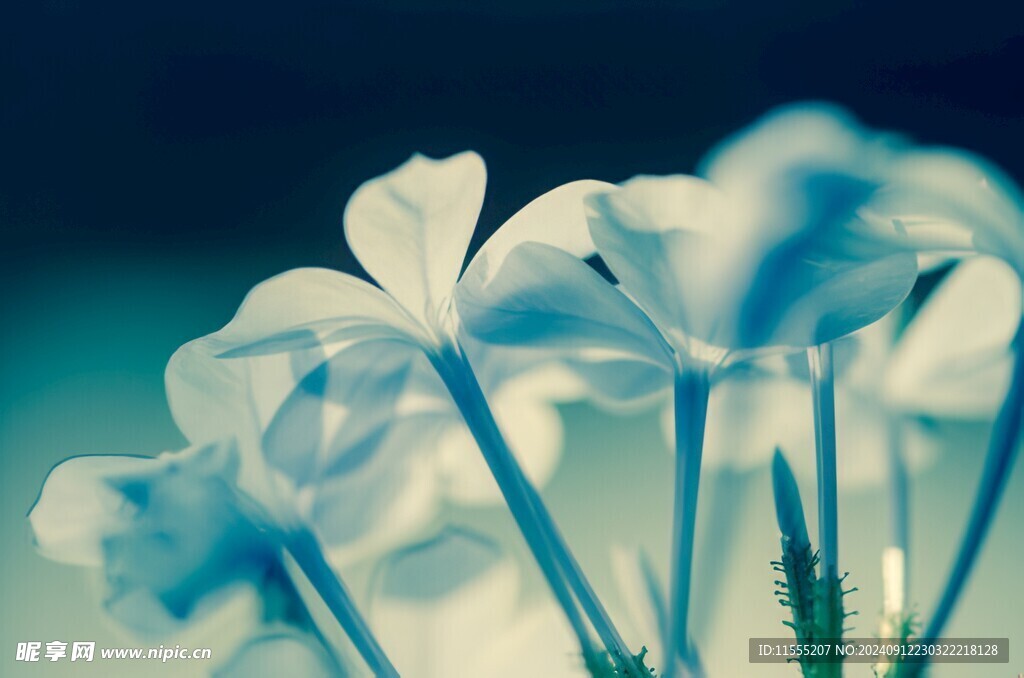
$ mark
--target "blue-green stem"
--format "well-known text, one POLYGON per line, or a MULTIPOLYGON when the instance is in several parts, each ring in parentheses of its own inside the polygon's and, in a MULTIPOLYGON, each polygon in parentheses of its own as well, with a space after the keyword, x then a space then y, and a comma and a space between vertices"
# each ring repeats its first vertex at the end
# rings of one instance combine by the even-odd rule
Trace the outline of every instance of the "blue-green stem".
POLYGON ((897 414, 888 414, 887 418, 888 472, 888 481, 890 508, 890 530, 889 545, 900 550, 903 558, 903 572, 902 589, 905 601, 909 595, 909 480, 903 446, 903 421, 897 414))
POLYGON ((473 435, 521 532, 579 640, 585 657, 594 658, 594 647, 579 611, 581 606, 617 668, 629 676, 632 655, 588 582, 537 492, 509 448, 495 420, 470 364, 457 340, 444 343, 436 354, 429 356, 473 435))
POLYGON ((671 571, 668 663, 666 667, 666 676, 673 676, 693 668, 697 660, 689 636, 689 615, 698 494, 710 385, 710 373, 704 366, 691 367, 679 364, 676 369, 674 384, 675 447, 676 447, 671 571))
MULTIPOLYGON (((1023 318, 1011 347, 1013 365, 1010 386, 993 426, 984 467, 972 510, 956 559, 937 608, 924 634, 924 638, 939 638, 963 590, 989 529, 1018 452, 1024 406, 1024 321, 1023 318)), ((916 665, 916 674, 923 665, 916 665)))
POLYGON ((813 402, 816 453, 819 542, 823 577, 831 581, 838 576, 838 529, 835 408, 834 375, 831 343, 808 348, 808 354, 813 402))
POLYGON ((324 557, 322 548, 316 538, 307 528, 297 528, 284 537, 284 546, 349 638, 362 658, 376 677, 395 678, 399 675, 355 605, 347 588, 324 557))

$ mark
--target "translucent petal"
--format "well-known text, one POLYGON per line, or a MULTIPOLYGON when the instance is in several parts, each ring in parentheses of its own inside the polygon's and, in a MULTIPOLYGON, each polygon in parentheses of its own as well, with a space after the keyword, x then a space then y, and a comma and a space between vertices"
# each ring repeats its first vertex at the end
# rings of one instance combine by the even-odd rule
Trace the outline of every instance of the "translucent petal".
POLYGON ((987 418, 993 416, 1002 400, 1009 382, 1011 356, 1009 347, 1020 321, 1022 304, 1021 281, 1010 267, 995 258, 981 257, 966 260, 953 269, 931 294, 900 338, 884 375, 885 395, 890 402, 912 413, 955 418, 987 418))
MULTIPOLYGON (((805 231, 828 229, 831 236, 845 248, 878 248, 872 237, 867 243, 857 239, 848 228, 850 219, 877 188, 886 182, 887 170, 896 154, 905 144, 895 136, 863 128, 846 110, 824 103, 804 102, 781 107, 769 112, 753 124, 720 143, 702 162, 700 172, 727 193, 742 214, 750 232, 779 241, 805 231)), ((893 227, 890 222, 886 232, 891 235, 893 227)))
POLYGON ((180 453, 166 453, 156 458, 114 457, 78 457, 55 467, 29 517, 42 553, 55 559, 81 564, 102 565, 109 590, 108 609, 120 619, 148 632, 167 630, 165 622, 179 622, 191 617, 233 583, 261 577, 275 562, 272 543, 240 512, 232 484, 239 467, 238 453, 229 443, 191 448, 180 453), (151 613, 158 606, 161 614, 151 613))
POLYGON ((152 467, 153 460, 143 457, 103 456, 82 456, 72 458, 60 463, 51 470, 45 481, 40 494, 28 516, 37 547, 42 555, 53 560, 77 565, 98 566, 104 561, 101 544, 104 535, 123 529, 131 517, 125 505, 125 499, 117 490, 106 483, 105 478, 116 473, 139 472, 152 467))
POLYGON ((906 298, 917 280, 917 261, 913 253, 900 253, 869 260, 817 257, 813 245, 809 249, 799 246, 779 248, 769 256, 756 277, 744 306, 737 344, 748 347, 769 344, 796 347, 808 347, 833 341, 881 319, 906 298))
POLYGON ((614 410, 634 410, 643 408, 664 395, 672 385, 672 375, 667 365, 614 357, 572 357, 565 361, 566 368, 585 385, 585 390, 596 404, 604 408, 614 410))
MULTIPOLYGON (((563 428, 561 418, 555 407, 535 398, 525 397, 515 386, 499 390, 496 396, 490 399, 492 409, 510 447, 527 475, 537 487, 544 487, 553 475, 561 457, 563 438, 563 428)), ((454 501, 464 504, 501 503, 502 496, 486 463, 474 439, 462 421, 456 420, 439 443, 446 493, 454 501)))
POLYGON ((351 446, 362 444, 367 437, 386 426, 405 387, 407 377, 419 352, 403 342, 381 340, 359 343, 343 348, 305 375, 278 409, 263 435, 262 447, 268 463, 300 484, 308 483, 320 474, 351 446), (331 408, 337 411, 336 421, 331 421, 331 408))
MULTIPOLYGON (((806 413, 810 412, 811 403, 809 387, 805 382, 785 377, 767 377, 754 374, 741 374, 724 378, 713 385, 709 402, 705 436, 703 461, 710 468, 725 466, 740 468, 752 468, 768 464, 776 448, 795 451, 803 450, 808 440, 813 443, 812 432, 806 429, 806 413)), ((663 424, 670 449, 674 449, 674 429, 673 410, 671 403, 663 411, 663 424)))
POLYGON ((256 286, 245 299, 235 317, 222 330, 184 345, 171 357, 165 376, 169 403, 176 423, 190 441, 201 442, 235 434, 245 450, 257 447, 263 428, 303 375, 297 372, 288 354, 308 355, 322 350, 322 344, 370 336, 396 338, 404 342, 419 331, 409 317, 383 291, 353 277, 324 269, 295 269, 256 286))
POLYGON ((377 444, 373 445, 363 455, 357 450, 349 450, 351 464, 339 469, 329 469, 311 489, 310 520, 335 559, 346 562, 408 542, 433 521, 440 508, 440 489, 437 483, 437 464, 434 452, 442 427, 436 418, 419 416, 400 419, 387 430, 377 444))
POLYGON ((458 287, 458 309, 463 326, 468 333, 484 342, 565 349, 568 356, 587 348, 606 347, 653 362, 668 362, 667 348, 654 326, 634 304, 581 260, 553 247, 536 243, 525 243, 512 250, 490 283, 467 275, 458 287))
POLYGON ((883 158, 864 153, 870 150, 884 151, 884 142, 892 138, 873 135, 862 127, 850 113, 837 106, 816 102, 801 102, 773 109, 749 126, 722 141, 705 156, 700 165, 700 174, 728 192, 772 191, 776 180, 798 168, 822 172, 838 169, 847 172, 872 173, 883 158))
POLYGON ((924 251, 978 251, 1005 259, 1019 271, 1024 269, 1024 197, 1011 179, 997 167, 982 158, 961 150, 937 148, 904 153, 892 164, 890 174, 891 183, 877 194, 866 212, 869 222, 876 225, 894 222, 911 246, 924 251))
POLYGON ((433 160, 417 154, 394 171, 369 181, 358 188, 349 201, 344 216, 346 239, 353 252, 370 275, 408 311, 427 326, 436 328, 447 311, 454 286, 458 279, 483 201, 486 182, 486 171, 482 159, 473 152, 466 152, 441 160, 433 160))
POLYGON ((647 665, 655 667, 663 667, 664 651, 662 640, 667 637, 667 629, 664 606, 665 594, 656 580, 648 558, 641 550, 612 545, 611 552, 611 560, 612 570, 631 622, 635 628, 636 636, 633 646, 645 646, 649 651, 647 665))
POLYGON ((464 676, 486 676, 494 678, 520 678, 524 676, 560 676, 581 678, 592 675, 585 669, 579 654, 578 642, 574 638, 562 613, 553 603, 535 605, 516 614, 515 620, 500 633, 491 637, 490 643, 471 653, 472 663, 463 667, 464 676))
POLYGON ((214 673, 215 678, 269 678, 288 675, 312 678, 332 678, 339 675, 340 668, 314 636, 295 631, 263 635, 249 641, 238 650, 227 663, 214 673))
POLYGON ((620 190, 597 194, 587 199, 591 233, 600 254, 622 286, 678 347, 684 347, 689 337, 710 343, 718 343, 723 316, 727 317, 743 282, 742 272, 750 266, 743 265, 747 244, 735 240, 738 236, 731 228, 734 222, 729 203, 718 189, 702 179, 685 176, 638 177, 625 183, 620 190))
POLYGON ((259 284, 250 291, 233 319, 222 329, 209 337, 218 357, 231 358, 268 354, 309 348, 319 343, 331 343, 353 338, 382 337, 418 337, 422 333, 409 316, 382 290, 353 276, 328 269, 302 268, 288 271, 259 284))
POLYGON ((484 244, 473 258, 467 269, 486 283, 497 271, 508 254, 516 245, 526 242, 538 242, 554 246, 582 259, 593 255, 595 250, 588 227, 584 206, 584 198, 593 193, 612 189, 615 185, 593 180, 580 180, 563 185, 548 192, 535 199, 506 221, 484 244))
MULTIPOLYGON (((488 652, 515 619, 519 591, 517 570, 511 562, 504 559, 494 542, 460 529, 448 529, 431 541, 404 549, 386 560, 379 571, 377 591, 371 606, 371 620, 399 671, 429 678, 467 675, 488 675, 473 672, 477 654, 488 652)), ((500 657, 498 664, 515 664, 517 657, 500 657)))
MULTIPOLYGON (((261 444, 264 430, 303 377, 295 372, 296 354, 283 353, 235 359, 220 359, 215 357, 220 345, 215 337, 205 337, 186 344, 173 355, 166 370, 165 379, 169 405, 176 424, 189 441, 197 443, 231 437, 237 439, 242 463, 237 485, 270 506, 276 505, 275 480, 269 475, 261 444)), ((299 354, 318 353, 319 348, 301 350, 299 354)))

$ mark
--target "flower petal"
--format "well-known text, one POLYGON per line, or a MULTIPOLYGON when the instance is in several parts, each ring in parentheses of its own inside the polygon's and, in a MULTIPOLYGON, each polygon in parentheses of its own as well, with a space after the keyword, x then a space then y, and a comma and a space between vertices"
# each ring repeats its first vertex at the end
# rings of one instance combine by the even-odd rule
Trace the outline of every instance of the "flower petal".
POLYGON ((105 535, 123 528, 129 518, 122 510, 124 499, 118 491, 104 481, 110 475, 145 471, 153 465, 152 459, 147 457, 109 456, 80 456, 63 461, 51 470, 45 481, 40 494, 28 516, 37 547, 42 555, 55 561, 84 566, 99 566, 103 563, 102 540, 105 535))
POLYGON ((293 631, 264 635, 247 642, 232 656, 228 663, 214 673, 215 678, 251 678, 255 676, 299 676, 311 678, 331 678, 339 674, 340 669, 334 660, 314 636, 293 631))
MULTIPOLYGON (((813 442, 813 428, 807 426, 806 413, 810 412, 810 392, 807 383, 792 378, 765 375, 752 370, 738 370, 714 383, 710 395, 704 445, 704 462, 709 469, 724 466, 745 469, 768 465, 776 448, 789 449, 791 455, 805 448, 808 441, 813 442), (736 421, 743 421, 742 427, 737 425, 736 421)), ((674 430, 673 409, 670 403, 663 412, 663 425, 670 449, 674 449, 674 430)))
POLYGON ((890 184, 877 194, 866 212, 871 224, 885 226, 894 222, 909 245, 923 251, 978 251, 1005 259, 1019 271, 1024 271, 1024 198, 1020 190, 1002 170, 978 156, 956 149, 934 148, 905 153, 893 162, 890 171, 890 184))
POLYGON ((421 354, 404 342, 380 340, 359 343, 343 348, 305 375, 278 409, 263 434, 262 449, 268 463, 300 484, 311 482, 352 446, 360 443, 389 422, 414 361, 421 354))
POLYGON ((649 651, 647 664, 658 668, 664 665, 664 654, 663 641, 668 635, 666 611, 664 607, 665 594, 654 572, 647 554, 639 548, 629 548, 618 545, 611 545, 611 560, 612 570, 621 595, 624 600, 628 615, 637 633, 636 637, 649 651))
POLYGON ((980 257, 966 260, 953 269, 930 295, 903 333, 890 360, 884 376, 885 392, 888 401, 912 413, 955 418, 988 418, 993 416, 1003 398, 1009 382, 1011 360, 1010 345, 1021 318, 1022 301, 1021 282, 1012 269, 996 258, 980 257))
POLYGON ((558 187, 536 198, 514 215, 494 233, 488 239, 473 258, 466 270, 488 282, 512 249, 523 242, 536 242, 551 245, 583 259, 593 255, 596 251, 588 228, 583 198, 593 193, 614 189, 614 184, 592 180, 579 180, 558 187))
POLYGON ((224 328, 208 337, 217 357, 232 358, 271 354, 311 348, 320 343, 332 343, 355 338, 389 337, 420 338, 421 332, 409 316, 382 290, 353 276, 328 269, 302 268, 288 271, 259 284, 249 292, 235 316, 224 328))
MULTIPOLYGON (((515 617, 518 597, 518 572, 512 563, 504 559, 496 544, 485 538, 461 529, 449 528, 430 541, 403 549, 383 563, 379 572, 377 592, 371 607, 372 624, 379 630, 381 641, 399 670, 428 678, 458 675, 488 675, 476 672, 477 655, 488 652, 496 640, 504 634, 515 617)), ((516 663, 517 657, 506 657, 502 663, 516 663)))
POLYGON ((647 313, 659 328, 672 338, 675 346, 684 347, 691 338, 714 344, 721 344, 720 328, 737 292, 744 282, 741 273, 749 267, 742 265, 747 245, 736 240, 729 203, 718 189, 704 180, 687 176, 647 177, 641 176, 624 183, 620 190, 593 195, 587 200, 591 234, 599 252, 624 289, 647 313))
MULTIPOLYGON (((521 386, 511 384, 499 390, 489 401, 497 421, 520 465, 536 487, 544 487, 553 475, 561 457, 563 438, 562 420, 556 408, 543 400, 527 395, 521 386)), ((445 489, 447 496, 457 503, 473 505, 502 502, 502 496, 478 446, 465 424, 459 419, 453 423, 440 443, 441 459, 445 476, 445 489)))
POLYGON ((347 562, 405 543, 433 521, 440 508, 440 492, 436 482, 437 472, 434 451, 442 427, 435 417, 421 417, 399 419, 370 444, 364 452, 350 448, 346 466, 327 470, 311 490, 310 520, 335 560, 347 562))
POLYGON ((167 630, 167 622, 181 621, 201 612, 210 599, 229 596, 224 592, 236 583, 259 578, 275 563, 274 547, 240 510, 231 486, 240 466, 237 451, 230 443, 194 447, 179 453, 166 453, 156 458, 79 457, 60 464, 51 474, 29 519, 44 556, 79 564, 102 565, 109 588, 108 609, 125 623, 133 623, 141 632, 167 630), (158 606, 162 614, 149 614, 158 606))
POLYGON ((722 141, 706 155, 700 164, 700 173, 729 194, 742 194, 749 198, 758 194, 770 200, 770 194, 779 188, 778 182, 786 177, 814 174, 854 174, 864 177, 876 174, 890 157, 889 152, 898 141, 894 136, 867 130, 847 111, 837 106, 819 102, 800 102, 773 109, 749 126, 722 141))
POLYGON ((483 201, 486 182, 486 170, 482 159, 474 152, 465 152, 442 160, 433 160, 417 154, 398 168, 359 187, 348 202, 344 217, 346 239, 353 252, 369 274, 411 314, 427 326, 435 328, 447 310, 454 286, 458 279, 483 201))
POLYGON ((465 276, 457 291, 458 309, 461 321, 467 332, 482 341, 498 344, 564 349, 569 356, 593 347, 605 347, 655 363, 668 361, 669 351, 657 330, 635 304, 581 260, 554 247, 537 243, 523 243, 512 250, 495 276, 488 282, 477 276, 465 276))
POLYGON ((833 341, 879 320, 901 303, 911 291, 917 279, 917 259, 912 253, 905 252, 874 259, 837 258, 818 254, 816 243, 796 242, 778 248, 763 262, 744 303, 736 341, 740 346, 754 347, 768 344, 803 348, 833 341))

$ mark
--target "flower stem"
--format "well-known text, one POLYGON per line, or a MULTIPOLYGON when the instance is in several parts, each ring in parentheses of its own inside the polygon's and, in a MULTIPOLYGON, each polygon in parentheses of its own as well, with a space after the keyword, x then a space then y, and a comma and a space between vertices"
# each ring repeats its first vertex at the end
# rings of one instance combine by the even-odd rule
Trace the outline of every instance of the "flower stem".
MULTIPOLYGON (((1009 389, 994 423, 984 467, 972 511, 956 559, 939 603, 923 637, 935 638, 940 636, 969 576, 988 531, 1017 454, 1024 410, 1024 329, 1023 317, 1012 344, 1013 366, 1009 389)), ((917 674, 925 664, 917 664, 912 673, 917 674)))
POLYGON ((895 415, 889 415, 887 424, 888 436, 889 485, 890 503, 890 531, 889 546, 901 552, 902 573, 898 574, 901 581, 891 583, 899 588, 904 602, 909 594, 909 479, 903 449, 903 436, 902 421, 895 415))
POLYGON ((668 662, 666 675, 670 676, 694 666, 696 658, 691 647, 688 627, 698 493, 710 386, 710 374, 704 367, 693 368, 680 365, 676 371, 674 391, 675 445, 676 445, 672 557, 670 588, 670 608, 668 662))
POLYGON ((355 605, 347 588, 325 559, 319 543, 309 529, 299 528, 288 534, 284 541, 285 547, 352 642, 358 652, 376 677, 395 678, 399 675, 355 605))
POLYGON ((590 585, 536 490, 525 474, 509 448, 492 414, 470 364, 457 340, 444 344, 439 353, 430 357, 476 441, 521 532, 579 640, 585 657, 589 662, 594 660, 596 652, 579 610, 582 607, 615 666, 626 675, 637 675, 630 670, 633 657, 590 585))
POLYGON ((838 527, 834 375, 831 344, 825 344, 807 349, 810 370, 814 415, 816 453, 819 538, 823 578, 830 581, 838 577, 838 527))

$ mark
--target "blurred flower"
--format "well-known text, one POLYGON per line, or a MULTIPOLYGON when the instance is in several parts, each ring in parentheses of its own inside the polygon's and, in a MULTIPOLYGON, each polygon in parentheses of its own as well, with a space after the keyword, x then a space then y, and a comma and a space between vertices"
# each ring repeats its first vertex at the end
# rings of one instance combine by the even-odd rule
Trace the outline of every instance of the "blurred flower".
POLYGON ((250 494, 238 484, 241 459, 233 439, 151 458, 119 456, 75 457, 53 468, 28 516, 41 554, 57 561, 102 568, 109 588, 106 607, 117 620, 141 634, 176 634, 244 593, 257 591, 261 609, 251 612, 241 626, 250 625, 258 618, 277 619, 293 627, 316 628, 294 583, 298 572, 324 602, 370 667, 380 675, 395 675, 339 578, 324 558, 316 539, 294 515, 276 513, 273 498, 250 494))
POLYGON ((224 602, 247 582, 257 586, 274 577, 279 567, 278 553, 271 537, 239 508, 233 485, 238 468, 237 450, 231 443, 197 446, 179 453, 165 453, 155 458, 116 456, 82 456, 64 461, 51 471, 28 517, 41 555, 65 563, 102 568, 109 588, 105 606, 115 618, 140 633, 163 634, 174 632, 224 602))
POLYGON ((802 103, 778 108, 721 144, 705 161, 703 174, 731 194, 744 193, 744 203, 754 206, 776 203, 770 194, 781 186, 803 184, 811 189, 834 182, 839 174, 863 180, 870 193, 847 223, 837 223, 833 237, 841 246, 862 249, 869 246, 896 247, 928 255, 943 254, 958 256, 976 252, 1004 259, 1020 274, 1024 269, 1024 197, 1012 179, 989 161, 957 148, 915 147, 895 134, 868 129, 843 109, 831 105, 802 103))
POLYGON ((213 673, 214 678, 249 678, 253 676, 300 676, 304 678, 331 678, 348 675, 314 635, 286 628, 268 631, 247 641, 226 663, 213 673))
POLYGON ((574 639, 556 607, 547 603, 525 603, 521 601, 518 567, 501 552, 497 544, 475 533, 449 527, 431 540, 408 547, 389 557, 379 569, 370 613, 400 671, 423 678, 469 676, 507 677, 588 675, 574 639))

